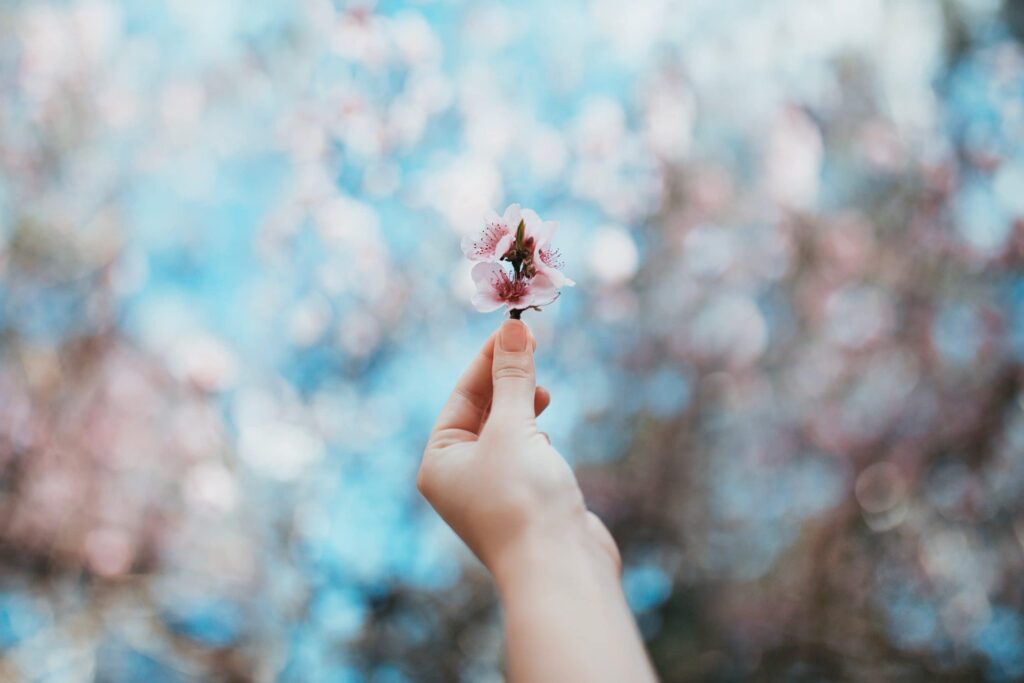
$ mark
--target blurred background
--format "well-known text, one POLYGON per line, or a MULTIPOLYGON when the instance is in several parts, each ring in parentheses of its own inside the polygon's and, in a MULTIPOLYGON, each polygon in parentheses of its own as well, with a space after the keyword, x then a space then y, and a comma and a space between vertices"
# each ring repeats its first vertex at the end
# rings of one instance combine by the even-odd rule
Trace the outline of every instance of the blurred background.
POLYGON ((501 622, 490 580, 414 491, 415 468, 432 421, 460 370, 501 318, 474 313, 459 238, 482 227, 483 211, 517 201, 562 224, 558 246, 578 287, 529 321, 540 341, 540 377, 555 399, 542 424, 576 468, 589 501, 623 546, 627 594, 664 681, 1024 681, 1024 2, 991 0, 529 0, 517 2, 282 0, 4 0, 0 6, 0 681, 295 681, 502 681, 501 622))

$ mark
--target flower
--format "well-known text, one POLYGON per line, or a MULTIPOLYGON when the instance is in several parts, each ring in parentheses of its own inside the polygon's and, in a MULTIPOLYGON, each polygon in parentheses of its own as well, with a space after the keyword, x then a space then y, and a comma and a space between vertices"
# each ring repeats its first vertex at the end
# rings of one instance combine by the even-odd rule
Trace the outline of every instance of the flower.
POLYGON ((538 273, 547 276, 556 286, 560 288, 564 286, 573 287, 577 283, 563 274, 562 270, 564 263, 559 250, 548 247, 538 249, 535 265, 538 273))
POLYGON ((559 288, 566 286, 575 286, 575 282, 561 272, 564 265, 559 249, 552 248, 551 244, 560 224, 553 221, 543 221, 533 210, 527 209, 522 211, 522 215, 525 226, 527 241, 531 240, 532 253, 530 257, 529 267, 537 273, 544 274, 559 288))
POLYGON ((506 208, 503 216, 499 216, 496 212, 490 210, 485 218, 485 227, 483 232, 476 240, 469 236, 465 237, 462 242, 463 253, 472 261, 485 262, 496 262, 506 255, 515 242, 517 228, 522 220, 520 206, 515 203, 506 208))
POLYGON ((562 271, 565 264, 562 260, 561 252, 551 246, 558 228, 558 222, 551 220, 542 220, 535 210, 525 209, 522 212, 522 219, 525 226, 525 235, 531 251, 527 267, 534 271, 547 275, 559 290, 563 287, 575 287, 575 283, 568 279, 562 271))
POLYGON ((491 312, 505 306, 509 311, 520 310, 547 305, 558 297, 558 289, 548 276, 538 274, 531 278, 510 276, 506 270, 496 263, 479 263, 473 268, 472 275, 478 289, 471 302, 481 312, 491 312))
POLYGON ((558 227, 558 223, 542 220, 535 211, 511 204, 500 217, 493 210, 486 216, 484 232, 476 239, 466 238, 461 246, 467 258, 477 263, 471 273, 478 289, 472 301, 480 312, 489 312, 505 306, 513 317, 518 317, 525 309, 536 309, 555 301, 562 286, 575 286, 574 282, 562 273, 562 264, 559 253, 551 244, 558 227), (511 273, 503 266, 503 262, 512 265, 511 273))

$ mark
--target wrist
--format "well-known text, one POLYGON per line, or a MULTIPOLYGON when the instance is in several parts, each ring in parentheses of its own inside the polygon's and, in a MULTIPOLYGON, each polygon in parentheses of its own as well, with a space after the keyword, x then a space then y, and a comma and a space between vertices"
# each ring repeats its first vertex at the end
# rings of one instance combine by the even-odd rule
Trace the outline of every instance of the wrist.
POLYGON ((558 590, 573 586, 581 588, 591 585, 607 588, 610 584, 619 585, 618 565, 588 529, 584 519, 579 524, 566 528, 539 528, 527 530, 508 542, 495 556, 489 567, 503 600, 511 594, 534 590, 558 590))

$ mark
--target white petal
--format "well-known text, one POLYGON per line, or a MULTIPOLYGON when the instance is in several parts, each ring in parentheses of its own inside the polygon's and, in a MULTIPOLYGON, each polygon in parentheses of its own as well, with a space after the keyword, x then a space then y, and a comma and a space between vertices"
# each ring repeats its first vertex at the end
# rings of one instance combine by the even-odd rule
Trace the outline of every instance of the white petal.
POLYGON ((494 255, 494 260, 500 260, 508 251, 512 246, 515 241, 515 234, 510 234, 505 236, 497 243, 494 255))
POLYGON ((489 210, 484 214, 484 219, 485 227, 495 224, 502 224, 504 219, 493 210, 489 210))
POLYGON ((526 225, 527 235, 534 238, 539 247, 547 246, 553 238, 558 226, 557 222, 542 220, 534 210, 525 208, 522 212, 523 219, 526 225))
POLYGON ((508 206, 504 212, 503 221, 509 228, 514 235, 522 218, 521 209, 519 203, 515 203, 508 206))
POLYGON ((545 276, 549 278, 553 285, 557 288, 559 288, 566 285, 567 278, 556 269, 548 268, 544 268, 542 272, 545 276))
POLYGON ((474 306, 479 312, 486 313, 492 312, 505 305, 505 302, 491 295, 486 294, 482 292, 479 292, 472 297, 471 301, 474 306))
POLYGON ((502 267, 496 263, 490 262, 483 262, 476 265, 471 271, 471 275, 477 286, 478 291, 493 290, 493 284, 496 278, 499 278, 504 271, 502 267))
POLYGON ((535 263, 538 273, 547 276, 557 288, 568 286, 570 287, 575 286, 575 282, 564 275, 559 268, 549 265, 542 260, 544 259, 536 258, 535 263))
POLYGON ((484 262, 476 265, 472 270, 471 275, 478 289, 470 301, 479 312, 491 312, 504 305, 504 301, 499 298, 493 284, 505 274, 504 269, 498 264, 490 262, 484 262))
POLYGON ((473 236, 467 235, 462 238, 461 247, 465 256, 472 261, 477 261, 482 258, 476 253, 475 245, 477 240, 473 236))
POLYGON ((530 282, 530 305, 542 306, 551 303, 558 297, 559 289, 547 275, 541 274, 537 274, 530 282))

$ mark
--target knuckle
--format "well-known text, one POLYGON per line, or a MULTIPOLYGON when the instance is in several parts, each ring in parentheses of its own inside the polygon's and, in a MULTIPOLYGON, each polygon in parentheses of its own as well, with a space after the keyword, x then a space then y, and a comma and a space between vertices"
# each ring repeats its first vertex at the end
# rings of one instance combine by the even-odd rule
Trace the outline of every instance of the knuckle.
POLYGON ((456 388, 455 393, 475 410, 479 413, 483 413, 487 406, 489 398, 480 392, 473 391, 461 386, 456 388))
POLYGON ((616 545, 613 543, 608 547, 608 551, 611 557, 614 570, 617 575, 621 576, 623 573, 623 565, 621 555, 616 545))
POLYGON ((517 365, 508 365, 494 369, 493 374, 494 380, 528 380, 532 378, 532 373, 528 368, 517 365))
POLYGON ((431 483, 431 478, 425 465, 421 465, 417 473, 416 484, 417 489, 424 497, 429 499, 432 488, 431 483))

